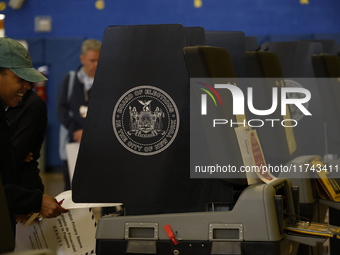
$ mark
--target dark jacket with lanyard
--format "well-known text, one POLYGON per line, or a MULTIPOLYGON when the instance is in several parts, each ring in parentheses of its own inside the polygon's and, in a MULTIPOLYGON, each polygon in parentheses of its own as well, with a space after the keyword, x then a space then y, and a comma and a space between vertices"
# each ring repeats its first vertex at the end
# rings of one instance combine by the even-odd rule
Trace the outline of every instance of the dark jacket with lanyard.
POLYGON ((13 230, 15 226, 15 214, 28 214, 32 212, 39 212, 41 208, 42 198, 42 191, 37 189, 33 190, 26 189, 22 187, 18 186, 17 179, 18 181, 16 161, 14 150, 12 144, 11 137, 11 133, 8 121, 7 121, 2 100, 0 98, 0 166, 0 170, 5 192, 6 197, 8 205, 12 220, 13 230))
POLYGON ((57 100, 57 115, 59 120, 69 132, 69 142, 74 142, 72 138, 72 134, 79 129, 83 129, 84 123, 84 117, 80 113, 80 108, 83 106, 87 107, 89 99, 90 91, 86 91, 83 82, 79 80, 78 73, 81 67, 79 67, 76 72, 74 77, 74 81, 71 93, 68 99, 68 88, 69 84, 70 74, 67 74, 63 79, 61 84, 59 88, 57 100))

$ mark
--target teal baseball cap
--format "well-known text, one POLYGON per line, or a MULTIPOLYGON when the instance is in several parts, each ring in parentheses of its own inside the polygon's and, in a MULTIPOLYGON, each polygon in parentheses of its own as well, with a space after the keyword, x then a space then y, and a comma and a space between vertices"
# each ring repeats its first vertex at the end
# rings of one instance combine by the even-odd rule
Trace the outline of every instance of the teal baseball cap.
POLYGON ((21 78, 27 81, 32 82, 38 82, 43 81, 48 79, 34 68, 32 64, 31 58, 28 52, 24 46, 23 46, 17 41, 7 37, 0 37, 0 67, 9 69, 21 78))

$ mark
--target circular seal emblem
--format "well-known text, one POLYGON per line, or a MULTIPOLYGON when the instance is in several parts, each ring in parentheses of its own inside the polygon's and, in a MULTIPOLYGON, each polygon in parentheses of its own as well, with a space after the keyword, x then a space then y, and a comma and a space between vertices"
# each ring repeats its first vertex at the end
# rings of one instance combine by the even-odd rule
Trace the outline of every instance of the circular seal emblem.
MULTIPOLYGON (((305 115, 302 113, 300 109, 295 106, 297 105, 289 105, 291 113, 291 117, 295 120, 298 121, 302 119, 305 115)), ((303 88, 303 86, 298 82, 296 80, 284 79, 285 85, 287 87, 296 87, 303 88)), ((296 99, 301 98, 301 94, 299 93, 288 93, 287 96, 291 99, 296 99)), ((308 102, 301 104, 307 109, 308 109, 309 103, 308 102)))
POLYGON ((154 86, 143 85, 131 89, 122 95, 114 107, 112 118, 112 123, 114 132, 119 142, 128 150, 133 153, 144 156, 153 155, 161 152, 168 148, 177 136, 180 121, 177 106, 170 96, 162 90, 154 86))

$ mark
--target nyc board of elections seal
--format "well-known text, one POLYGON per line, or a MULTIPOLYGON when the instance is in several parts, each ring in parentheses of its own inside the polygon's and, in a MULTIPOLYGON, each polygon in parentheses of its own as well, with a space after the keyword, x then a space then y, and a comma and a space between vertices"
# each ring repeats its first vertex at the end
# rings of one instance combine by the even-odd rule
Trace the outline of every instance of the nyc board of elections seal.
POLYGON ((136 87, 123 94, 117 102, 114 109, 112 118, 113 130, 119 142, 128 150, 133 153, 144 156, 153 155, 161 152, 169 147, 176 137, 179 127, 179 114, 176 104, 168 94, 162 90, 156 87, 146 85, 136 87))

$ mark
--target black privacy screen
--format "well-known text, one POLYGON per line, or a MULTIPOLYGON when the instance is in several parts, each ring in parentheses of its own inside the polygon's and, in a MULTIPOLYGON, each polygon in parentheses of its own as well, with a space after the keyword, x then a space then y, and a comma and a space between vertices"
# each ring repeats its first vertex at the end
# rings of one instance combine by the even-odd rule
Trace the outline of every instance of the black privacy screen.
POLYGON ((198 44, 202 43, 204 30, 195 28, 189 29, 177 24, 147 25, 111 26, 105 30, 102 47, 80 148, 72 185, 74 202, 120 202, 125 205, 127 214, 144 214, 178 212, 203 211, 206 204, 210 202, 232 202, 232 185, 217 179, 190 179, 190 143, 189 88, 190 82, 183 55, 183 47, 187 46, 186 40, 190 40, 190 45, 195 45, 195 38, 199 39, 198 44))

